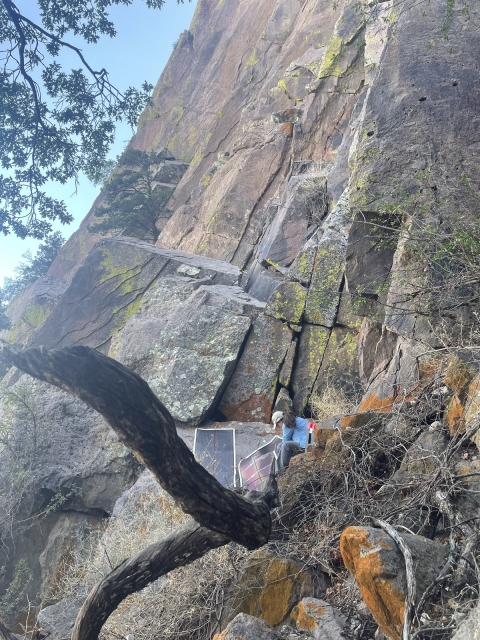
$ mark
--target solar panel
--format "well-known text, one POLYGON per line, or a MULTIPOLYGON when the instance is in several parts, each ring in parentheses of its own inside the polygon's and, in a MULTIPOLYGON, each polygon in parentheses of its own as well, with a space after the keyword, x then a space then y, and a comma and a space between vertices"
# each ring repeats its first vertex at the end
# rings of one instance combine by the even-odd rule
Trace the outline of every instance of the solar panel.
POLYGON ((272 463, 276 458, 276 449, 283 439, 276 435, 272 440, 256 450, 251 454, 240 461, 238 465, 241 485, 247 489, 252 490, 261 486, 268 477, 271 469, 272 463))
POLYGON ((194 449, 194 454, 198 461, 224 486, 236 486, 236 477, 235 469, 236 465, 235 448, 235 431, 233 428, 223 429, 202 429, 198 428, 195 430, 194 449))

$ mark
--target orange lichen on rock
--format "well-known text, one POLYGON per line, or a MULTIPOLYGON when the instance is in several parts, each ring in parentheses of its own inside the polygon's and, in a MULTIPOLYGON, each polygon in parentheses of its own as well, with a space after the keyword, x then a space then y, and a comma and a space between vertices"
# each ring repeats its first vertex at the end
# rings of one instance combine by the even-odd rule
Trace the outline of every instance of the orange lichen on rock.
POLYGON ((446 411, 445 418, 449 428, 450 433, 453 437, 458 432, 465 428, 465 423, 464 419, 465 407, 457 394, 455 394, 452 398, 446 411))
POLYGON ((359 412, 361 413, 369 411, 373 411, 382 413, 390 411, 392 409, 395 399, 392 395, 386 398, 380 398, 374 393, 364 398, 358 409, 359 412))
POLYGON ((261 618, 272 626, 278 626, 288 618, 294 606, 303 598, 313 595, 313 584, 311 574, 304 569, 302 564, 291 559, 274 555, 264 547, 251 555, 247 566, 237 582, 237 594, 231 610, 237 613, 244 613, 261 618))
MULTIPOLYGON (((376 419, 376 411, 367 411, 347 415, 342 417, 340 421, 340 426, 342 430, 350 429, 354 429, 366 426, 368 424, 372 421, 376 419)), ((382 411, 377 413, 383 413, 382 411)))
POLYGON ((296 627, 300 630, 311 631, 317 628, 317 622, 318 618, 325 615, 327 611, 326 607, 319 605, 314 605, 301 601, 292 613, 292 617, 296 620, 296 627))
POLYGON ((385 571, 380 556, 382 545, 373 546, 369 538, 369 531, 361 527, 349 527, 342 534, 340 541, 340 551, 346 567, 355 577, 363 598, 383 632, 393 640, 400 640, 405 606, 405 595, 392 584, 392 580, 385 571))
POLYGON ((311 580, 310 575, 305 572, 298 572, 298 565, 290 563, 287 559, 281 558, 277 558, 271 562, 266 572, 264 580, 265 586, 260 595, 259 602, 261 613, 261 618, 273 626, 280 624, 287 617, 298 598, 297 592, 302 583, 306 581, 310 584, 311 580))
POLYGON ((452 390, 456 395, 460 394, 471 381, 473 377, 472 372, 465 362, 453 355, 452 355, 449 360, 443 383, 452 390))
POLYGON ((317 447, 325 448, 327 442, 337 433, 336 429, 329 427, 320 427, 315 430, 314 437, 317 447))
POLYGON ((284 122, 280 127, 280 131, 284 133, 290 138, 293 134, 293 124, 290 122, 284 122))
POLYGON ((477 415, 480 407, 480 395, 478 391, 480 383, 475 376, 475 369, 460 359, 455 356, 451 356, 444 379, 445 385, 455 392, 446 411, 445 418, 452 436, 461 430, 465 429, 466 425, 471 424, 477 415))

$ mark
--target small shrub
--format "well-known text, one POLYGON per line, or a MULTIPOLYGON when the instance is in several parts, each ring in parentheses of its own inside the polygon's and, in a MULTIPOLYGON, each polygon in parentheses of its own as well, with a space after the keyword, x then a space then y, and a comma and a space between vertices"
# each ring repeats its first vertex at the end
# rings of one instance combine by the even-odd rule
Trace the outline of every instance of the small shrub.
POLYGON ((27 608, 27 603, 23 601, 28 586, 33 576, 32 572, 25 559, 21 559, 16 565, 14 571, 13 578, 0 601, 0 616, 9 623, 14 622, 15 618, 19 611, 27 608))
POLYGON ((313 393, 310 397, 309 403, 311 416, 314 421, 320 421, 338 415, 343 415, 353 413, 357 404, 356 399, 347 396, 343 387, 335 387, 329 383, 320 393, 313 393))
MULTIPOLYGON (((208 640, 218 628, 219 621, 230 597, 229 588, 241 562, 248 552, 234 544, 212 551, 188 566, 178 569, 124 600, 103 627, 101 637, 105 639, 133 634, 136 640, 151 640, 158 637, 164 640, 208 640)), ((190 519, 158 485, 139 496, 133 508, 112 518, 104 534, 94 534, 64 562, 59 572, 60 577, 48 598, 56 602, 68 596, 81 595, 85 596, 94 585, 125 559, 164 537, 190 519)))

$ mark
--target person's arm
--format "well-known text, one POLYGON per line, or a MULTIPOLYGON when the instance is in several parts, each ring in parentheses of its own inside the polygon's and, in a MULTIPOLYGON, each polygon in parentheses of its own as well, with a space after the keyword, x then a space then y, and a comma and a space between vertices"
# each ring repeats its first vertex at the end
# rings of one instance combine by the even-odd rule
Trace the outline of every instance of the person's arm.
POLYGON ((282 442, 292 441, 293 439, 294 434, 295 430, 292 428, 286 428, 284 424, 282 424, 282 442))

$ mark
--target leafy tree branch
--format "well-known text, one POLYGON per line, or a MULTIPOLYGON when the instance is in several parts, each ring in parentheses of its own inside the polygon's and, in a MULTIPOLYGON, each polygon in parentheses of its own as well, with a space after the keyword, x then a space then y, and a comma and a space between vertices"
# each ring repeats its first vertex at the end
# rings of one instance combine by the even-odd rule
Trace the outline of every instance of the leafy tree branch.
MULTIPOLYGON (((130 5, 132 0, 97 0, 87 3, 76 0, 38 0, 41 21, 37 22, 28 17, 12 0, 0 0, 0 126, 2 130, 0 143, 0 232, 6 235, 12 232, 23 238, 29 236, 41 239, 51 232, 52 221, 57 220, 65 224, 73 220, 63 202, 46 195, 46 185, 50 180, 63 184, 73 179, 76 185, 81 171, 94 181, 105 163, 108 150, 114 138, 115 124, 124 119, 133 127, 147 103, 152 86, 145 82, 140 90, 129 88, 122 92, 111 83, 106 69, 95 70, 89 63, 80 48, 65 39, 68 33, 82 37, 87 43, 96 43, 102 35, 115 36, 116 32, 107 11, 114 4, 130 5), (66 71, 62 65, 61 55, 67 50, 72 51, 78 59, 80 68, 66 71)), ((148 7, 158 9, 164 4, 164 0, 145 0, 148 7)))

